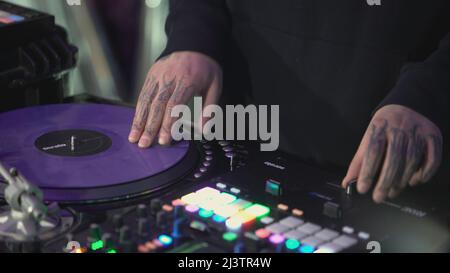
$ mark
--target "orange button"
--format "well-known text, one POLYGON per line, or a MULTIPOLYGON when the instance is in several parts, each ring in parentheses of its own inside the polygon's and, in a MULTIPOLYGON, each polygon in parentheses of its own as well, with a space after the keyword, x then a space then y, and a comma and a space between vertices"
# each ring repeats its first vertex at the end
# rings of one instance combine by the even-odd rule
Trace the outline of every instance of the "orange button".
POLYGON ((292 212, 293 215, 298 217, 302 217, 304 215, 304 211, 303 211, 299 209, 293 209, 292 212))
POLYGON ((288 211, 289 210, 289 206, 288 206, 284 204, 279 204, 278 207, 279 210, 284 211, 288 211))
POLYGON ((263 228, 258 230, 255 233, 256 236, 262 239, 267 239, 269 236, 270 238, 271 232, 263 228))

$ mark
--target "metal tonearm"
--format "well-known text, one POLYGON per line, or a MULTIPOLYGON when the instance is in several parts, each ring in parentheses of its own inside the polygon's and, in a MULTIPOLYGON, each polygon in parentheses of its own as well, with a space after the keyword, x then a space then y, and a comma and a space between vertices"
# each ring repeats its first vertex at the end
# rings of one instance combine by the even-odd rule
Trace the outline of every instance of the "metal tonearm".
POLYGON ((0 214, 0 235, 18 241, 30 241, 37 240, 41 234, 54 228, 58 224, 55 220, 48 217, 49 210, 44 201, 42 191, 36 186, 31 183, 14 168, 9 170, 0 162, 0 175, 8 184, 4 192, 4 196, 5 200, 10 207, 10 210, 0 214))

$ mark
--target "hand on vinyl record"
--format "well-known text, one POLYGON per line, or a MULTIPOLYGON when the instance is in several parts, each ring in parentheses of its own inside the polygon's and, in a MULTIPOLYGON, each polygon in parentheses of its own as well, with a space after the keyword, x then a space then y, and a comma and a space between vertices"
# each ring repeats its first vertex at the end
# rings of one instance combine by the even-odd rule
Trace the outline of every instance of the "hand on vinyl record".
POLYGON ((359 193, 366 194, 374 184, 373 198, 375 202, 380 203, 388 197, 393 199, 408 186, 416 186, 423 183, 427 183, 435 174, 441 164, 443 144, 442 135, 438 127, 424 116, 406 107, 398 105, 389 105, 380 109, 375 115, 349 168, 348 172, 343 182, 343 188, 357 178, 357 188, 359 193))
POLYGON ((168 145, 171 141, 171 131, 172 125, 175 121, 171 116, 172 109, 177 105, 186 105, 195 96, 202 96, 205 106, 217 103, 221 94, 222 84, 222 71, 219 65, 212 59, 207 56, 200 53, 184 51, 185 52, 176 52, 161 59, 153 65, 149 72, 145 83, 140 94, 129 138, 129 142, 136 143, 142 148, 147 148, 156 142, 162 145, 168 145))

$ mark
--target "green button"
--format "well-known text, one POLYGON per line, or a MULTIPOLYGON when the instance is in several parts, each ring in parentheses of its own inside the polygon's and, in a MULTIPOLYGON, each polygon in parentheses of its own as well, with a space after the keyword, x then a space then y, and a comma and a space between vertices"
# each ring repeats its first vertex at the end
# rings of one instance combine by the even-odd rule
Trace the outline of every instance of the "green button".
POLYGON ((245 210, 248 213, 256 217, 257 218, 261 218, 267 216, 270 212, 270 208, 259 204, 255 204, 245 210))
POLYGON ((223 237, 224 240, 230 242, 235 241, 237 238, 238 237, 237 234, 236 234, 232 232, 228 232, 224 234, 223 237))
POLYGON ((290 240, 287 240, 285 244, 287 249, 292 250, 294 250, 300 247, 300 245, 299 241, 292 239, 288 239, 290 240))
POLYGON ((199 216, 203 218, 209 218, 213 216, 215 214, 211 211, 202 209, 199 212, 199 216))
POLYGON ((268 180, 266 183, 266 189, 265 187, 266 192, 272 195, 277 196, 281 196, 282 194, 281 183, 278 182, 273 180, 268 180))
POLYGON ((94 251, 96 251, 102 249, 104 246, 104 244, 102 240, 98 240, 98 241, 92 243, 91 245, 91 249, 94 251))

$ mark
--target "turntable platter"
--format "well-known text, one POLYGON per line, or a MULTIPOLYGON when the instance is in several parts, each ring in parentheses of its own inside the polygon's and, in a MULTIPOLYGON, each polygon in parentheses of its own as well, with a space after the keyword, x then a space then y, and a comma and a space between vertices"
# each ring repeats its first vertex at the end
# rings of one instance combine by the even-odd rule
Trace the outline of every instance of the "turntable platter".
POLYGON ((181 142, 168 147, 157 146, 144 150, 128 142, 127 138, 134 113, 132 108, 108 105, 86 104, 63 104, 28 108, 0 114, 0 160, 8 166, 17 168, 28 180, 37 185, 44 191, 46 200, 72 202, 102 200, 152 191, 171 184, 191 167, 192 163, 183 162, 190 150, 190 142, 181 142), (176 173, 170 175, 170 171, 178 169, 176 173))

